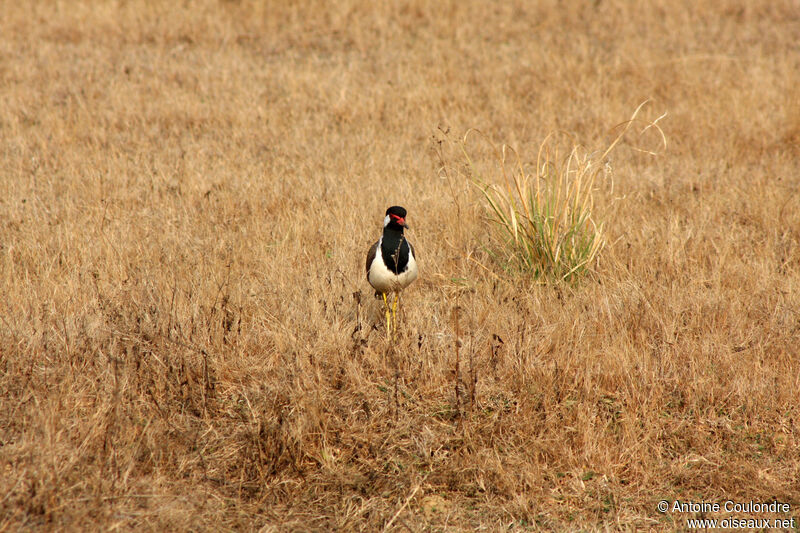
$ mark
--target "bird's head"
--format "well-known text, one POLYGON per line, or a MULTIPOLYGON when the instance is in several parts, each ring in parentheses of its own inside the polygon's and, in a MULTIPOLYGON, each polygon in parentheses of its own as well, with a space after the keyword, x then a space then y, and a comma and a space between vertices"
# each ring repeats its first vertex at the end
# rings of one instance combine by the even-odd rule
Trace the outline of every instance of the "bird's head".
POLYGON ((393 229, 401 231, 405 228, 409 228, 409 227, 405 220, 407 213, 406 209, 400 206, 392 206, 387 209, 384 221, 384 228, 389 227, 393 229))

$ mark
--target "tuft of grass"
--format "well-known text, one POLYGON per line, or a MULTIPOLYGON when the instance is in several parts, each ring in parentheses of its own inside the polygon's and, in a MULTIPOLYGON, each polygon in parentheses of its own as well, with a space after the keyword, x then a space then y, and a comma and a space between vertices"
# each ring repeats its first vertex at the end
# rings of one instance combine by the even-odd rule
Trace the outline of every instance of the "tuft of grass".
MULTIPOLYGON (((505 144, 499 147, 477 129, 469 129, 459 145, 471 173, 471 180, 481 191, 488 204, 489 219, 498 230, 496 240, 500 242, 490 253, 507 264, 516 265, 536 278, 546 278, 565 281, 575 280, 589 269, 605 245, 604 222, 599 220, 594 208, 595 185, 599 177, 611 179, 610 154, 635 122, 646 101, 638 106, 629 120, 617 126, 620 131, 604 151, 589 151, 570 134, 563 132, 552 132, 540 144, 534 170, 527 171, 517 150, 505 144), (466 146, 470 134, 476 134, 489 144, 503 181, 499 183, 484 176, 466 146)), ((663 116, 652 122, 648 122, 642 132, 654 127, 665 147, 666 139, 657 123, 663 116)))

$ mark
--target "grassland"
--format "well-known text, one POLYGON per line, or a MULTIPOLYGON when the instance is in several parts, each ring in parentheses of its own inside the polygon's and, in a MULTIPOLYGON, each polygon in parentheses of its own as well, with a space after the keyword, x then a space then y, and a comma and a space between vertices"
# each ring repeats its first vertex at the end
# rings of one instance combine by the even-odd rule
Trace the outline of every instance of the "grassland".
POLYGON ((326 2, 131 2, 3 2, 0 29, 0 530, 328 530, 455 531, 475 529, 682 530, 686 515, 656 512, 658 500, 781 501, 800 509, 800 13, 796 1, 709 2, 478 2, 472 0, 398 3, 326 2), (551 130, 567 130, 590 149, 602 149, 638 104, 651 97, 645 118, 658 118, 669 143, 656 158, 634 149, 652 141, 635 131, 612 153, 613 179, 597 182, 596 207, 609 240, 591 274, 576 284, 536 283, 492 259, 485 207, 453 142, 470 127, 517 148, 529 164, 540 143, 551 130), (363 255, 379 233, 384 209, 394 203, 409 208, 410 237, 420 255, 421 279, 405 293, 400 338, 389 347, 363 273, 363 255))

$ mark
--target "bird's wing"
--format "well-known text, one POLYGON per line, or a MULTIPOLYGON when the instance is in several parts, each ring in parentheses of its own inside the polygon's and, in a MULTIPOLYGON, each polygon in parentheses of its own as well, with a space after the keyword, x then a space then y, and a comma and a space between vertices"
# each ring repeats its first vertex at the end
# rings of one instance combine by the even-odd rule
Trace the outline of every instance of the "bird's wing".
POLYGON ((378 245, 380 241, 376 241, 371 247, 368 252, 366 262, 366 269, 367 279, 369 279, 369 272, 371 265, 375 258, 377 253, 378 245))
POLYGON ((411 254, 412 254, 415 260, 416 261, 420 260, 412 244, 407 240, 406 241, 409 246, 411 254))

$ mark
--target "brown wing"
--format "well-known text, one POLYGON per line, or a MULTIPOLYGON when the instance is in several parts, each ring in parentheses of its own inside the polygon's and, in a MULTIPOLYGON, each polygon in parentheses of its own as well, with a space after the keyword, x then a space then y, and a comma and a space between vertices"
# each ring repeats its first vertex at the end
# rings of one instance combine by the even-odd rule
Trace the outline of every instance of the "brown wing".
POLYGON ((367 278, 369 281, 369 273, 370 267, 376 256, 379 241, 376 241, 371 247, 368 252, 366 262, 366 272, 367 278))
POLYGON ((407 240, 411 253, 416 261, 419 262, 419 258, 418 257, 415 249, 411 243, 407 240))

